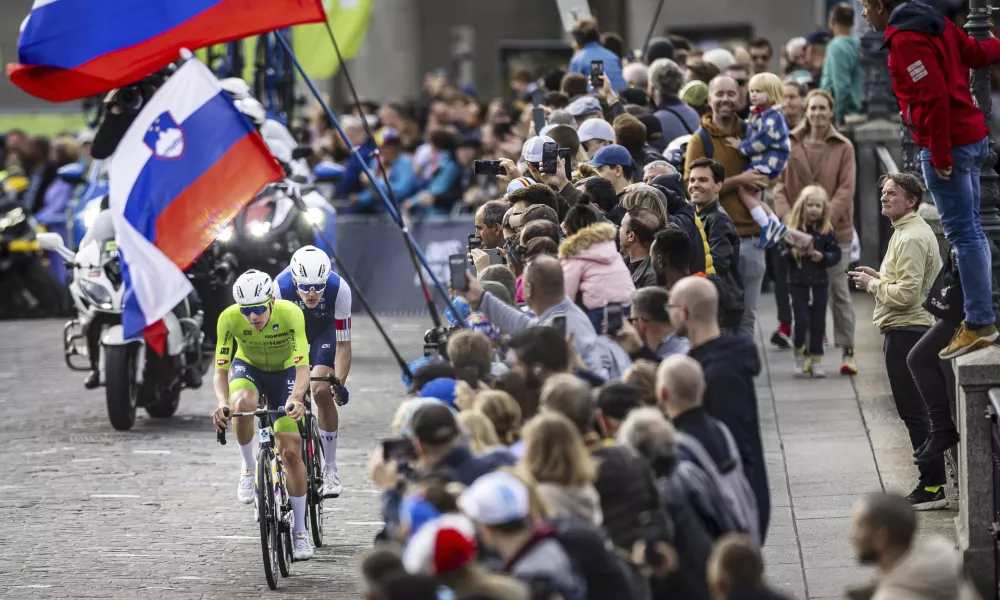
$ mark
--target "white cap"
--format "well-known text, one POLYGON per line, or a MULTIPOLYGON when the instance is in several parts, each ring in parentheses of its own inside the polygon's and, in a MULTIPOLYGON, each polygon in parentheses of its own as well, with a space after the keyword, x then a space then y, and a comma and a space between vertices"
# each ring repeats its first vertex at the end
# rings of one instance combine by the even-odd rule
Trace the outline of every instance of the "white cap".
POLYGON ((522 147, 521 159, 527 162, 537 163, 542 161, 543 147, 545 143, 555 143, 555 140, 547 136, 535 136, 527 140, 522 147))
POLYGON ((581 123, 577 131, 580 143, 591 140, 602 140, 615 143, 615 133, 612 125, 603 119, 593 118, 585 121, 581 123))
POLYGON ((477 547, 475 525, 466 517, 459 514, 445 514, 424 524, 407 542, 402 557, 404 567, 408 573, 434 575, 455 570, 474 561, 477 547))
POLYGON ((497 471, 480 477, 469 487, 464 490, 458 501, 459 508, 472 520, 489 526, 499 525, 525 519, 530 513, 529 493, 527 486, 515 476, 505 472, 497 471))

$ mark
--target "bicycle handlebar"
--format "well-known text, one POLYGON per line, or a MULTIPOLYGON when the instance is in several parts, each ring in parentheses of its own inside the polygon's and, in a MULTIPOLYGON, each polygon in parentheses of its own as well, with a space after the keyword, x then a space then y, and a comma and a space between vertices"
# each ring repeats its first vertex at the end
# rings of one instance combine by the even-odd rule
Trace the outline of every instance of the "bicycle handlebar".
MULTIPOLYGON (((286 416, 287 414, 284 409, 276 410, 264 410, 264 409, 251 412, 236 413, 232 413, 228 407, 223 407, 223 413, 225 417, 259 417, 277 415, 286 416)), ((217 440, 222 445, 226 445, 225 429, 221 431, 217 432, 217 440)))
POLYGON ((310 382, 325 382, 329 383, 338 387, 338 388, 343 387, 341 381, 334 375, 329 375, 322 377, 310 377, 310 382))

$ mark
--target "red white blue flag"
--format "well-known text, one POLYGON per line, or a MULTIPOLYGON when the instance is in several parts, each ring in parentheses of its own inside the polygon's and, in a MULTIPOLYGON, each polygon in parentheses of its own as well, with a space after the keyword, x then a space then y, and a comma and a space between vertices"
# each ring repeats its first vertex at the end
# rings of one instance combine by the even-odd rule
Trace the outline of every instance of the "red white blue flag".
POLYGON ((103 93, 135 82, 176 60, 181 48, 197 49, 303 23, 323 22, 326 18, 321 0, 35 0, 30 13, 23 23, 18 45, 18 63, 6 66, 13 83, 31 95, 54 102, 64 102, 103 93))
POLYGON ((127 131, 112 158, 109 196, 126 289, 122 320, 126 339, 134 339, 143 334, 154 350, 161 352, 166 330, 160 320, 191 292, 192 287, 183 271, 208 247, 226 225, 265 185, 285 177, 283 171, 252 124, 236 108, 208 67, 192 57, 158 90, 127 131))

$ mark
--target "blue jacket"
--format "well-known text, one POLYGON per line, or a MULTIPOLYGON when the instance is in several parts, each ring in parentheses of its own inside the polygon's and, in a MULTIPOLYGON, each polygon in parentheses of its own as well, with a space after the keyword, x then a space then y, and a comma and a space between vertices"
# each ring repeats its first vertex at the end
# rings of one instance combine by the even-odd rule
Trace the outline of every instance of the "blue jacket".
MULTIPOLYGON (((360 178, 363 172, 362 164, 357 155, 352 153, 348 159, 344 163, 345 170, 341 179, 335 186, 336 194, 336 198, 345 199, 349 194, 360 191, 360 178)), ((366 162, 370 159, 375 148, 375 142, 369 137, 358 149, 358 153, 366 162)))
POLYGON ((784 170, 790 153, 789 130, 786 120, 777 105, 760 112, 754 110, 746 121, 747 127, 747 132, 744 140, 740 143, 739 152, 750 159, 750 167, 769 176, 772 181, 784 170))
POLYGON ((589 86, 590 66, 592 61, 603 61, 605 73, 609 79, 615 91, 619 91, 629 86, 623 77, 621 59, 616 55, 596 42, 591 42, 586 44, 574 54, 569 63, 569 72, 581 73, 588 77, 589 86))
MULTIPOLYGON (((389 177, 387 186, 385 181, 379 179, 376 183, 377 187, 386 192, 387 196, 390 189, 398 202, 411 196, 419 185, 419 181, 414 170, 412 157, 405 153, 400 155, 394 163, 388 166, 389 177)), ((374 189, 369 187, 358 193, 357 204, 367 212, 382 211, 384 208, 374 189)), ((374 173, 379 173, 377 159, 373 159, 368 166, 374 173)))

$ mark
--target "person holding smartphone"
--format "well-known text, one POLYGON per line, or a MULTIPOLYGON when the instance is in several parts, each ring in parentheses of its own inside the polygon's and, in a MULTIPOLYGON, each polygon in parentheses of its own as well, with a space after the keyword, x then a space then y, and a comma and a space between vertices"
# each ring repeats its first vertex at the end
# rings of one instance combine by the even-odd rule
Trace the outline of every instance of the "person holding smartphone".
MULTIPOLYGON (((621 58, 614 53, 601 45, 601 35, 596 22, 592 18, 578 20, 571 31, 577 51, 570 60, 568 71, 572 73, 580 73, 590 78, 592 63, 599 61, 603 63, 604 73, 611 81, 612 86, 615 91, 627 88, 628 85, 623 76, 621 58)), ((591 87, 591 92, 597 91, 591 87)))

